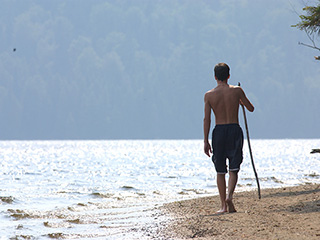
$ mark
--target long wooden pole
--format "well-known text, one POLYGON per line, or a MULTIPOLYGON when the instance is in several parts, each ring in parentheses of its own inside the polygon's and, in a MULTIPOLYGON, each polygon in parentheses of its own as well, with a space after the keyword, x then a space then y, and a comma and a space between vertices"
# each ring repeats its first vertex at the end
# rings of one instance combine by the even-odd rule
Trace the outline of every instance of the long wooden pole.
MULTIPOLYGON (((241 105, 242 107, 244 119, 246 131, 247 139, 251 161, 252 165, 256 180, 258 189, 258 193, 259 199, 261 199, 261 195, 259 179, 258 176, 255 166, 252 153, 250 141, 249 134, 248 126, 247 121, 245 109, 243 105, 241 105)), ((238 86, 240 86, 240 82, 238 82, 238 86)))

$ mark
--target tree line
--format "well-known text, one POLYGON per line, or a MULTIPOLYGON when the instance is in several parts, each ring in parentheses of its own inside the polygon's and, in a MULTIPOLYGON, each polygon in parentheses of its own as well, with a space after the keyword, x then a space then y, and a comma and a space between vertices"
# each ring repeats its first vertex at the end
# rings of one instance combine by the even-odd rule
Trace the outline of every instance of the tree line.
MULTIPOLYGON (((2 40, 0 51, 0 112, 2 116, 0 123, 2 139, 68 139, 159 138, 197 138, 201 136, 203 93, 214 85, 212 74, 213 65, 220 61, 227 61, 231 66, 231 73, 235 80, 246 81, 242 84, 261 110, 253 124, 257 126, 267 120, 265 116, 275 111, 282 115, 280 103, 288 99, 294 99, 296 89, 285 90, 285 85, 291 82, 298 68, 290 74, 287 56, 295 42, 282 45, 282 41, 291 39, 279 24, 291 14, 285 8, 274 9, 266 4, 249 4, 244 1, 231 1, 229 5, 223 1, 150 1, 146 0, 130 1, 119 0, 111 1, 26 1, 13 0, 3 2, 0 12, 0 36, 2 40), (265 103, 268 91, 277 93, 272 102, 276 109, 265 103), (270 9, 265 15, 258 17, 262 9, 270 9), (281 82, 275 80, 279 74, 282 78, 281 82)), ((277 6, 277 0, 272 3, 277 6)), ((299 61, 291 64, 298 65, 299 61)), ((284 6, 285 1, 279 5, 284 6)))

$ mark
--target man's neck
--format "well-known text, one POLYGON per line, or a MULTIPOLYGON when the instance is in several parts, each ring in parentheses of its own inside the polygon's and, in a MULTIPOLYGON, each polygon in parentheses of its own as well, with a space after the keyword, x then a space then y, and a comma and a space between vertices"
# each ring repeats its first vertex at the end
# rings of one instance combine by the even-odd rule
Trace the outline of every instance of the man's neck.
POLYGON ((228 81, 226 80, 223 81, 217 80, 217 85, 220 86, 227 86, 228 85, 228 81))

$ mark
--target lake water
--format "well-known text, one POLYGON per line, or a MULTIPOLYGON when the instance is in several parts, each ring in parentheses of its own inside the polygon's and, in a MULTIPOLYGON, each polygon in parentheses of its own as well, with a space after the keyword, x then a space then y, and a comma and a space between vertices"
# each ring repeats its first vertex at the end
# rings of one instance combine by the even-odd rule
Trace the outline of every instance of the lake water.
MULTIPOLYGON (((0 171, 0 239, 138 239, 141 235, 141 229, 156 220, 159 224, 164 220, 154 207, 167 202, 217 194, 215 172, 211 160, 203 152, 203 140, 122 140, 118 141, 0 141, 1 152, 0 171)), ((260 181, 261 188, 292 186, 307 183, 320 183, 320 154, 310 154, 311 148, 320 148, 320 139, 302 140, 251 140, 253 154, 260 181)), ((257 189, 246 141, 244 147, 244 159, 239 177, 237 191, 257 189)))

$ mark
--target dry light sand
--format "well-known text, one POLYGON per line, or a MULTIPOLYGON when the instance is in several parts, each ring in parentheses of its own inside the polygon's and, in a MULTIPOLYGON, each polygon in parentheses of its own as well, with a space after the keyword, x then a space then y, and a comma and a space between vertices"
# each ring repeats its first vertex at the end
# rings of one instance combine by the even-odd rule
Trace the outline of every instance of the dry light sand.
POLYGON ((214 215, 220 206, 219 197, 217 196, 200 198, 166 204, 160 209, 174 219, 161 231, 163 235, 156 238, 167 239, 273 239, 286 239, 290 240, 299 239, 320 239, 320 184, 309 184, 301 186, 271 189, 261 189, 261 197, 260 201, 256 191, 235 193, 234 202, 237 212, 220 215, 214 215))

